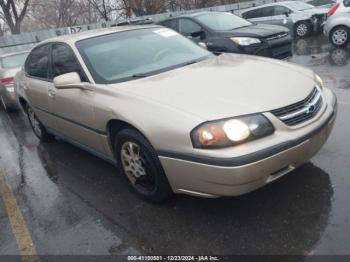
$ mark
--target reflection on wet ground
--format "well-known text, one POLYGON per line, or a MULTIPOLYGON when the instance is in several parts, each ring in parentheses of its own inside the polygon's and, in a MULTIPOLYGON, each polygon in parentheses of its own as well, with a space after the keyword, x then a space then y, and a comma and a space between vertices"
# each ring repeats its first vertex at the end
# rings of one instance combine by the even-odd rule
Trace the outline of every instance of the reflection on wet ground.
POLYGON ((350 46, 345 48, 335 48, 324 38, 319 36, 306 39, 299 39, 294 42, 293 49, 294 56, 289 61, 311 68, 320 74, 324 75, 326 79, 332 87, 342 89, 350 89, 350 77, 348 76, 350 69, 350 46))
MULTIPOLYGON (((319 43, 321 38, 313 38, 305 41, 298 41, 294 47, 296 55, 289 61, 311 67, 324 78, 327 85, 336 92, 340 101, 339 116, 335 130, 327 144, 313 160, 287 176, 266 187, 255 192, 238 198, 208 199, 193 198, 188 196, 177 196, 166 205, 151 205, 140 200, 129 188, 125 179, 115 167, 81 150, 61 141, 44 144, 39 144, 30 129, 25 117, 21 114, 13 114, 9 117, 1 109, 0 114, 0 165, 5 171, 11 186, 15 193, 39 253, 44 254, 117 254, 124 253, 201 254, 205 253, 226 254, 343 254, 350 253, 350 223, 349 218, 350 208, 348 204, 350 184, 350 178, 348 174, 350 149, 347 138, 349 123, 350 96, 348 92, 349 84, 349 49, 332 49, 326 41, 319 43)), ((0 220, 5 226, 0 228, 0 253, 18 253, 0 200, 0 220)))

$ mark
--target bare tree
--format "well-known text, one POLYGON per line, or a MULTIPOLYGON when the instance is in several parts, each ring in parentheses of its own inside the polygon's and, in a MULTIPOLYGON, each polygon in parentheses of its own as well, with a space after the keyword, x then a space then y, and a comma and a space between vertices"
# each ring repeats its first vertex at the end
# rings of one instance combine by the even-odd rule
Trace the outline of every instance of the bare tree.
POLYGON ((88 0, 88 1, 92 8, 94 8, 97 12, 102 20, 109 21, 117 18, 123 15, 126 9, 124 5, 123 7, 123 2, 125 2, 126 1, 112 0, 88 0))
POLYGON ((10 30, 12 34, 17 34, 21 32, 21 25, 26 14, 29 3, 29 0, 0 0, 0 8, 1 6, 0 18, 6 23, 10 30))

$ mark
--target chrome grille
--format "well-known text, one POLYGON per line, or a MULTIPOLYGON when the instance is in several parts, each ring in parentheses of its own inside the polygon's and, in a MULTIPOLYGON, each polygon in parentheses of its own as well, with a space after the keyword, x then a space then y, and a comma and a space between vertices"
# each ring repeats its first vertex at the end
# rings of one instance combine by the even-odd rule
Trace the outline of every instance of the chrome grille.
POLYGON ((309 120, 313 118, 319 112, 323 105, 323 100, 320 91, 315 87, 309 96, 304 100, 299 102, 280 109, 274 110, 271 113, 277 117, 283 122, 289 126, 294 126, 300 124, 309 120))

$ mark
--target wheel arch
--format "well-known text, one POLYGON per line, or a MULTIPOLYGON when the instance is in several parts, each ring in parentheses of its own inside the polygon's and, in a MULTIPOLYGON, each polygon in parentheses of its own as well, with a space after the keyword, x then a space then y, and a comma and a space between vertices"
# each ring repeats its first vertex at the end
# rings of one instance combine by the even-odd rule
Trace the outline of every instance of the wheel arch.
POLYGON ((27 107, 29 104, 26 99, 22 98, 24 97, 19 97, 19 104, 20 104, 23 111, 26 112, 27 107))
POLYGON ((109 120, 106 126, 107 135, 111 148, 114 153, 116 153, 114 148, 115 144, 115 139, 118 133, 124 129, 127 128, 133 129, 139 133, 153 146, 150 140, 144 133, 144 132, 132 124, 123 120, 117 119, 113 119, 109 120))

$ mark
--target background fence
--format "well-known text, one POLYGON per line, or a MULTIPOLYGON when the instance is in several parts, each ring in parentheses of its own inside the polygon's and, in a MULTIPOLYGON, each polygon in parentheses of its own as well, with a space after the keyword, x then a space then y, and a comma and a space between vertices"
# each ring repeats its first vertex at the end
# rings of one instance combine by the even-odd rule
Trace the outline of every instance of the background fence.
MULTIPOLYGON (((104 28, 114 26, 119 23, 124 22, 128 20, 114 20, 116 21, 101 22, 87 25, 83 25, 71 27, 54 29, 47 30, 35 32, 31 32, 14 35, 0 37, 0 55, 3 54, 27 50, 30 49, 38 43, 44 40, 54 37, 62 35, 75 33, 88 30, 104 28)), ((280 1, 282 0, 254 0, 256 1, 251 1, 227 5, 218 6, 207 8, 174 12, 165 13, 140 17, 136 19, 151 19, 155 22, 157 22, 167 18, 177 16, 183 14, 196 12, 201 11, 226 11, 235 12, 235 11, 274 2, 280 1)))

